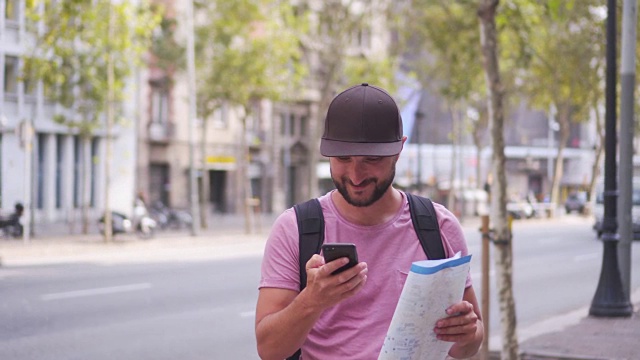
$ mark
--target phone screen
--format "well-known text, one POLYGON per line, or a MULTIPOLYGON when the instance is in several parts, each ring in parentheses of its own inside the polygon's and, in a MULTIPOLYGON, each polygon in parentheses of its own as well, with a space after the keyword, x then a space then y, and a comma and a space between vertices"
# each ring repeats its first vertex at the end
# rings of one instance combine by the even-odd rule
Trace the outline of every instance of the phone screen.
POLYGON ((342 257, 346 257, 349 259, 349 263, 341 267, 333 272, 332 274, 336 274, 344 271, 354 266, 358 263, 358 258, 355 244, 347 243, 327 243, 322 245, 322 252, 326 264, 332 261, 342 257))

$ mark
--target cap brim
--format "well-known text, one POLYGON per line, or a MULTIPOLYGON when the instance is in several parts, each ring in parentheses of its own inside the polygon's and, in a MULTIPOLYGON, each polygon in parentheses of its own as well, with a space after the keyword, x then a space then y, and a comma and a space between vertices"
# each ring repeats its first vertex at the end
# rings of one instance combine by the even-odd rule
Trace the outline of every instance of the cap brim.
POLYGON ((402 149, 402 140, 386 143, 359 143, 339 141, 325 139, 321 139, 320 150, 321 154, 327 157, 350 156, 391 156, 399 154, 402 149))

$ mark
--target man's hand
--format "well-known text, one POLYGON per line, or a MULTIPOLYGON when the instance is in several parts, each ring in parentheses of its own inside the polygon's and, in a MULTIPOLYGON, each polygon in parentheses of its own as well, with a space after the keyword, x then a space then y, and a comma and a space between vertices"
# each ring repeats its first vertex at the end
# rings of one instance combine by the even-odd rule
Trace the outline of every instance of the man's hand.
POLYGON ((453 305, 445 311, 450 316, 437 321, 435 330, 438 339, 445 341, 460 343, 467 343, 474 339, 476 334, 478 317, 474 310, 473 305, 466 301, 462 301, 453 305))
POLYGON ((306 263, 307 279, 307 285, 302 292, 275 288, 261 288, 256 309, 256 337, 258 345, 258 353, 262 359, 281 359, 286 358, 295 352, 304 342, 310 330, 325 309, 336 304, 358 292, 365 285, 367 274, 367 264, 362 262, 351 268, 339 274, 331 275, 333 271, 348 263, 348 258, 341 258, 326 264, 323 257, 315 255, 306 263))
POLYGON ((307 279, 307 285, 303 291, 305 303, 313 308, 319 308, 324 309, 330 307, 355 294, 363 287, 366 282, 368 269, 366 263, 362 262, 353 267, 338 274, 331 275, 331 273, 349 262, 347 257, 343 257, 325 264, 324 258, 316 254, 306 263, 307 279))
POLYGON ((446 310, 448 317, 438 320, 434 330, 437 335, 437 338, 441 340, 455 343, 450 352, 450 355, 456 357, 468 357, 466 356, 454 356, 454 353, 462 352, 473 355, 476 352, 483 335, 483 329, 482 322, 477 313, 474 309, 474 305, 468 301, 464 300, 453 305, 446 310))

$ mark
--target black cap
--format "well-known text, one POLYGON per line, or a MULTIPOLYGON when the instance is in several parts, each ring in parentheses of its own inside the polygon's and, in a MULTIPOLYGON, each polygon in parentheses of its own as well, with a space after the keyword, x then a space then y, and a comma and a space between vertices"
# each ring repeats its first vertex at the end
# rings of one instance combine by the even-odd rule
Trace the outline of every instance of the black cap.
POLYGON ((378 87, 365 83, 351 87, 335 97, 329 106, 325 122, 325 130, 321 140, 320 151, 323 156, 333 157, 338 156, 390 156, 399 154, 402 148, 402 120, 396 103, 386 91, 378 87))

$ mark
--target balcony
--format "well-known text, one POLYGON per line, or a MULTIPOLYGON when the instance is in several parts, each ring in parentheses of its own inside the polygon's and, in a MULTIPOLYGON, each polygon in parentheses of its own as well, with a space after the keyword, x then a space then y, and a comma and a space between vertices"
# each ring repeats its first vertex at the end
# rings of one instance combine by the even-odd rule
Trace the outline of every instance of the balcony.
POLYGON ((150 122, 148 128, 148 137, 150 142, 159 143, 167 143, 173 139, 175 127, 173 123, 169 122, 168 123, 154 122, 150 122))

